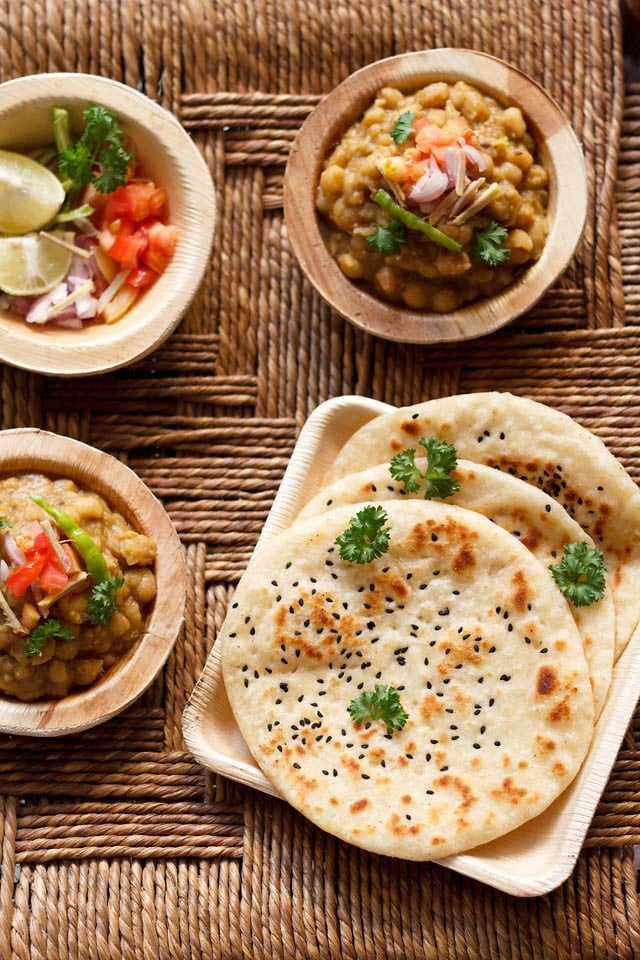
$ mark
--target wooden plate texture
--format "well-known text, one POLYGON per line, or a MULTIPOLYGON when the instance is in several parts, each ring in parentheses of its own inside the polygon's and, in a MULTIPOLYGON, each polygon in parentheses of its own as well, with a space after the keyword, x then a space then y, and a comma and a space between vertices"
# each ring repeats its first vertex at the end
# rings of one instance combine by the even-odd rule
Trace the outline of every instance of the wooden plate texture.
MULTIPOLYGON (((541 815, 503 837, 470 852, 443 859, 438 863, 513 895, 530 896, 543 894, 559 886, 571 873, 640 694, 640 633, 638 629, 615 667, 607 700, 595 729, 591 747, 578 775, 566 791, 541 815)), ((320 479, 347 438, 367 421, 393 407, 378 401, 351 395, 327 400, 313 411, 303 429, 255 550, 290 525, 301 508, 320 489, 320 479)), ((218 644, 213 649, 186 708, 183 721, 184 736, 190 750, 203 765, 238 782, 276 796, 277 792, 256 764, 238 728, 224 689, 218 644)))
POLYGON ((22 151, 52 142, 50 112, 54 105, 67 107, 71 112, 73 125, 81 131, 82 113, 91 104, 101 104, 115 111, 127 136, 131 139, 144 174, 169 191, 169 221, 179 229, 177 249, 165 272, 144 292, 121 319, 112 324, 89 325, 80 330, 61 329, 49 324, 35 326, 0 309, 0 360, 22 368, 46 374, 64 376, 95 374, 126 366, 157 348, 175 329, 197 291, 210 256, 216 221, 216 203, 212 180, 203 159, 188 134, 169 112, 130 86, 102 77, 88 74, 55 73, 23 77, 0 84, 0 148, 22 151))
POLYGON ((157 596, 148 618, 144 634, 124 656, 92 686, 57 700, 23 703, 0 695, 0 733, 50 737, 82 731, 109 719, 129 705, 149 686, 165 662, 176 640, 183 621, 186 585, 183 550, 172 523, 159 501, 127 466, 111 456, 81 442, 37 429, 24 428, 0 432, 0 474, 5 476, 23 472, 68 477, 81 487, 99 494, 136 529, 152 538, 157 546, 156 572, 157 596))
POLYGON ((391 340, 420 344, 464 340, 492 332, 529 310, 558 278, 571 259, 583 229, 587 207, 587 177, 581 147, 561 109, 543 88, 521 71, 495 57, 469 50, 445 48, 407 53, 380 60, 353 73, 321 101, 302 126, 291 151, 285 175, 284 206, 288 234, 296 256, 312 284, 333 308, 363 331, 391 340), (362 116, 380 88, 391 85, 409 93, 437 80, 455 81, 461 79, 479 87, 502 103, 520 107, 537 142, 540 158, 549 173, 549 233, 541 258, 500 294, 474 302, 448 314, 419 312, 380 300, 346 277, 326 248, 315 206, 315 196, 323 161, 348 127, 362 116))

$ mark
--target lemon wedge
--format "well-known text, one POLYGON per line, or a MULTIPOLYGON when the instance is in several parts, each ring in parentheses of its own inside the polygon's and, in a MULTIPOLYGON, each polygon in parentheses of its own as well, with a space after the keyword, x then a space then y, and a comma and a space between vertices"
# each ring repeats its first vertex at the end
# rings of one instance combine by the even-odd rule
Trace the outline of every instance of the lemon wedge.
POLYGON ((73 254, 72 248, 59 242, 55 238, 66 243, 66 234, 60 231, 55 231, 50 235, 46 233, 20 236, 0 237, 0 290, 12 296, 36 296, 46 293, 63 280, 68 272, 73 254))
POLYGON ((15 152, 0 150, 0 233, 25 234, 39 229, 49 223, 61 208, 65 198, 64 188, 58 178, 46 167, 32 159, 15 152))

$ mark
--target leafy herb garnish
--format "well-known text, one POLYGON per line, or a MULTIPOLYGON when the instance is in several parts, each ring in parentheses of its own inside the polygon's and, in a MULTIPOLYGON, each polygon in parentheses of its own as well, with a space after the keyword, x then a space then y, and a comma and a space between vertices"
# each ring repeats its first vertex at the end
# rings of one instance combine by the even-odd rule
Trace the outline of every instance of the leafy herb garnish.
POLYGON ((375 684, 375 691, 365 691, 351 702, 348 709, 351 717, 356 724, 368 721, 382 720, 385 724, 387 733, 392 734, 394 730, 402 730, 409 716, 402 706, 398 692, 394 687, 382 684, 375 684))
POLYGON ((511 252, 502 246, 508 234, 508 230, 492 219, 482 231, 477 231, 475 235, 475 243, 471 251, 472 256, 493 267, 498 265, 508 260, 511 252))
POLYGON ((436 497, 445 498, 450 496, 460 489, 460 483, 450 475, 457 465, 457 455, 455 446, 445 441, 440 441, 434 436, 419 439, 419 443, 427 452, 427 469, 422 472, 415 463, 415 450, 408 449, 397 454, 391 459, 389 468, 393 478, 403 484, 406 492, 416 492, 423 481, 426 485, 424 499, 436 497))
POLYGON ((336 543, 340 548, 340 555, 343 560, 360 564, 368 563, 385 553, 388 548, 390 533, 390 528, 384 526, 388 520, 388 513, 380 506, 368 505, 360 510, 351 520, 349 527, 340 535, 336 539, 336 543))
POLYGON ((12 526, 11 522, 6 515, 0 515, 0 531, 8 529, 12 526))
POLYGON ((369 247, 384 256, 389 256, 397 253, 406 241, 406 233, 402 224, 398 220, 393 220, 386 226, 376 226, 374 233, 367 236, 366 240, 369 247))
POLYGON ((110 193, 126 182, 127 169, 132 157, 123 147, 124 134, 114 113, 103 106, 91 106, 83 114, 86 126, 80 138, 59 153, 58 164, 61 175, 70 181, 72 190, 92 183, 99 192, 110 193))
POLYGON ((409 110, 399 115, 395 122, 394 126, 391 132, 391 137, 397 145, 403 144, 414 131, 413 126, 413 122, 415 118, 415 114, 409 110))
POLYGON ((50 638, 58 638, 71 641, 74 637, 73 630, 69 627, 63 627, 57 619, 50 619, 37 626, 29 636, 25 640, 23 646, 24 652, 27 657, 41 656, 44 648, 50 638))
POLYGON ((606 582, 605 577, 606 568, 602 551, 591 547, 585 542, 565 544, 562 560, 548 567, 560 590, 575 606, 584 606, 600 600, 604 595, 606 582))
POLYGON ((123 577, 113 576, 98 583, 93 587, 88 600, 88 615, 92 624, 106 624, 113 615, 117 607, 117 594, 124 584, 123 577))

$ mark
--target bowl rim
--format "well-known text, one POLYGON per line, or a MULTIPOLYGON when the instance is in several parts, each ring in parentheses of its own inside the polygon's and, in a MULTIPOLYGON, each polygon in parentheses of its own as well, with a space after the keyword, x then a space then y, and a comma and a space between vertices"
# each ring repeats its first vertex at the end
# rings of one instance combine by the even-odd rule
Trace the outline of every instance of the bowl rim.
POLYGON ((292 249, 309 281, 334 310, 361 330, 389 340, 419 344, 460 341, 494 332, 531 308, 542 297, 568 265, 580 240, 586 219, 588 198, 586 165, 579 140, 558 103, 535 79, 498 57, 475 50, 443 47, 402 53, 370 63, 352 73, 322 99, 305 120, 292 147, 285 172, 284 189, 284 217, 292 249), (446 314, 417 311, 380 299, 346 277, 326 248, 315 204, 315 193, 323 160, 351 123, 360 118, 380 87, 391 84, 408 91, 435 79, 465 79, 505 103, 520 105, 550 174, 549 234, 540 258, 499 294, 478 300, 446 314), (348 111, 335 111, 343 99, 352 103, 348 111))
POLYGON ((36 428, 25 427, 0 431, 0 477, 21 473, 36 473, 72 479, 78 486, 95 491, 140 531, 152 537, 158 549, 154 570, 157 586, 157 596, 147 618, 144 633, 119 661, 94 683, 59 699, 24 702, 0 693, 0 733, 40 737, 60 736, 83 731, 106 721, 125 709, 147 689, 164 665, 176 641, 183 624, 186 598, 186 566, 184 550, 177 533, 162 504, 131 468, 111 455, 79 440, 36 428))
MULTIPOLYGON (((102 103, 116 112, 124 126, 138 127, 146 139, 153 141, 173 175, 169 190, 180 187, 181 229, 189 238, 188 246, 180 243, 166 271, 117 323, 88 325, 81 330, 66 330, 45 325, 37 329, 20 318, 0 310, 0 362, 42 374, 69 377, 104 373, 130 364, 152 352, 175 330, 198 290, 210 258, 217 219, 216 197, 211 175, 203 157, 190 136, 171 112, 134 87, 97 74, 59 72, 36 74, 15 78, 0 84, 0 121, 23 108, 43 109, 54 103, 80 104, 102 103)), ((13 130, 0 136, 0 147, 7 149, 18 148, 20 138, 13 130)))

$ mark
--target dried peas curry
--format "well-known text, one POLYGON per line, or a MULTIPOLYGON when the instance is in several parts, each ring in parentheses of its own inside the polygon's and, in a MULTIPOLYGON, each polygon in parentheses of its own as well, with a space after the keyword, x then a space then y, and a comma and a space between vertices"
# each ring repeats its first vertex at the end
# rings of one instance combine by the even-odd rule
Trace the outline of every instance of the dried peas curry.
POLYGON ((328 248, 345 275, 371 289, 378 296, 413 309, 447 313, 477 299, 494 295, 510 285, 526 267, 539 258, 547 237, 548 175, 538 156, 536 144, 519 107, 504 105, 467 82, 434 82, 409 95, 391 87, 383 88, 361 119, 352 125, 323 164, 315 203, 325 222, 328 248))
POLYGON ((59 698, 76 689, 90 685, 123 656, 143 634, 145 621, 156 594, 154 567, 156 548, 152 539, 138 532, 97 493, 82 490, 71 479, 52 479, 36 473, 0 478, 0 693, 26 702, 47 698, 59 698))

